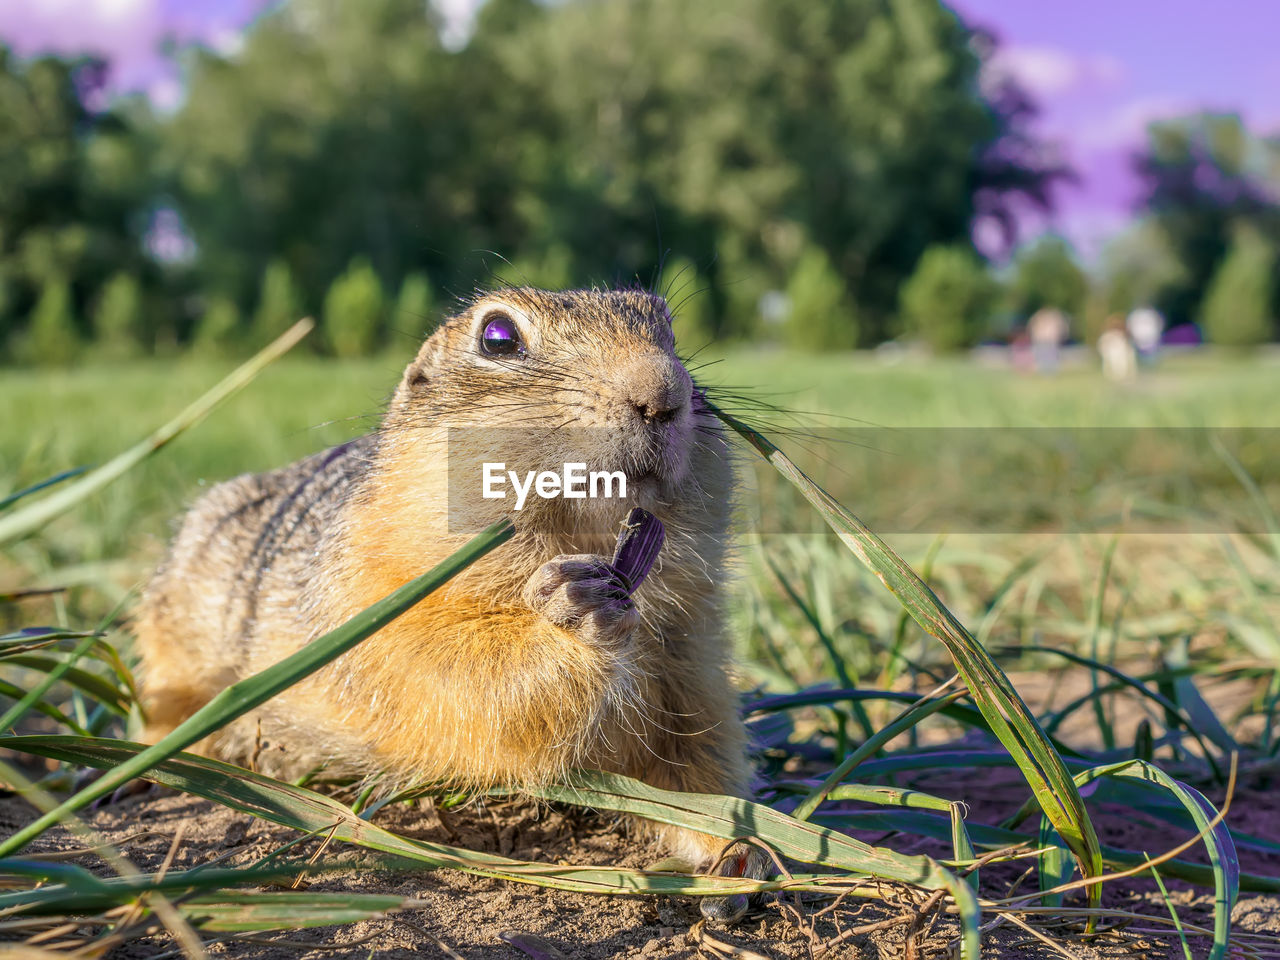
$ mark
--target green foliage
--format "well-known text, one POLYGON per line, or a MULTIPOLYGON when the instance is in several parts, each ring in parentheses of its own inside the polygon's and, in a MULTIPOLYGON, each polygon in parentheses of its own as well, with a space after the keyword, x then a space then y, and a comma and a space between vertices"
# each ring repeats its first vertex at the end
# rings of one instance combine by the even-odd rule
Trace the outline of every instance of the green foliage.
POLYGON ((562 243, 551 243, 545 250, 532 252, 509 262, 500 263, 492 273, 499 282, 514 286, 529 286, 551 290, 569 289, 575 287, 575 273, 570 250, 562 243))
POLYGON ((493 275, 556 288, 654 275, 665 247, 718 263, 707 275, 711 326, 719 333, 744 333, 758 294, 784 285, 808 238, 825 250, 860 309, 868 341, 882 335, 902 281, 926 245, 966 239, 979 191, 997 207, 1012 195, 1040 196, 1053 171, 997 159, 1002 142, 1027 135, 1018 98, 985 99, 977 80, 982 64, 971 31, 937 0, 837 0, 722 0, 544 4, 513 0, 488 4, 467 47, 445 50, 417 0, 377 0, 351 5, 300 1, 275 8, 257 22, 234 61, 203 53, 193 61, 189 96, 180 112, 158 130, 167 156, 177 157, 176 201, 200 248, 197 283, 248 298, 261 263, 287 254, 306 303, 319 303, 326 285, 358 254, 392 284, 412 269, 425 270, 437 290, 491 282, 493 275), (507 270, 480 251, 496 251, 514 264, 507 270), (601 36, 628 38, 625 43, 601 44, 601 36))
POLYGON ((143 351, 144 320, 141 288, 134 274, 122 272, 114 275, 100 293, 93 316, 93 332, 96 350, 100 350, 107 358, 122 358, 136 355, 143 351))
POLYGON ((76 358, 79 348, 79 338, 74 317, 70 286, 64 279, 55 277, 46 282, 31 318, 27 333, 24 353, 27 360, 33 364, 51 366, 61 366, 69 364, 76 358))
POLYGON ((1233 242, 1233 233, 1245 223, 1275 243, 1280 243, 1280 206, 1274 200, 1274 184, 1268 182, 1267 168, 1280 159, 1280 144, 1249 134, 1238 114, 1204 112, 1153 124, 1148 131, 1148 144, 1137 165, 1146 185, 1143 201, 1179 266, 1178 273, 1163 285, 1154 302, 1174 324, 1198 318, 1211 282, 1233 242))
POLYGON ((858 316, 847 292, 843 278, 837 273, 826 253, 816 246, 810 246, 801 255, 786 287, 789 304, 786 325, 787 342, 799 349, 816 352, 851 349, 857 344, 859 335, 858 316))
POLYGON ((390 328, 394 331, 418 336, 432 329, 436 321, 433 312, 435 304, 435 296, 429 279, 425 273, 416 271, 407 275, 402 282, 394 308, 394 312, 389 321, 390 328))
POLYGON ((949 352, 972 346, 980 337, 988 320, 997 291, 996 285, 984 265, 966 245, 931 247, 921 258, 916 270, 901 290, 901 310, 904 332, 921 339, 937 352, 949 352))
MULTIPOLYGON (((89 84, 96 66, 90 62, 70 63, 47 57, 19 61, 0 45, 0 298, 0 340, 21 338, 21 326, 34 321, 37 301, 44 298, 51 285, 68 287, 68 299, 80 302, 119 272, 138 274, 144 258, 133 227, 157 186, 148 179, 148 140, 139 133, 140 122, 123 107, 92 113, 84 108, 76 83, 89 84)), ((29 335, 43 344, 37 352, 64 361, 69 355, 62 331, 51 337, 52 312, 42 313, 45 329, 29 335)))
POLYGON ((302 317, 303 308, 300 294, 288 264, 278 259, 270 262, 263 275, 257 308, 252 321, 252 336, 254 344, 259 347, 269 343, 302 317))
POLYGON ((712 302, 710 298, 710 283, 691 260, 680 257, 667 262, 655 288, 666 300, 671 313, 676 349, 684 356, 692 355, 713 341, 716 337, 712 302))
POLYGON ((195 331, 192 347, 197 354, 214 357, 234 356, 243 336, 240 313, 234 299, 225 295, 215 295, 209 299, 195 331))
POLYGON ((1209 342, 1232 347, 1249 347, 1270 341, 1275 335, 1275 322, 1271 307, 1275 295, 1274 278, 1277 267, 1277 252, 1259 233, 1243 225, 1238 230, 1224 260, 1214 275, 1205 297, 1201 317, 1204 332, 1209 342))
POLYGON ((328 348, 338 357, 346 359, 368 355, 378 344, 382 332, 384 299, 381 283, 367 259, 355 258, 342 275, 333 282, 325 298, 323 312, 323 331, 328 348))
POLYGON ((1017 258, 1011 292, 1014 312, 1026 318, 1043 307, 1057 308, 1072 318, 1079 318, 1083 313, 1088 287, 1087 281, 1067 241, 1055 235, 1047 235, 1020 252, 1017 258))
POLYGON ((1109 312, 1127 313, 1137 307, 1156 303, 1165 291, 1186 281, 1186 269, 1171 246, 1167 235, 1156 220, 1147 218, 1108 243, 1102 257, 1104 271, 1102 291, 1104 297, 1103 308, 1109 312))

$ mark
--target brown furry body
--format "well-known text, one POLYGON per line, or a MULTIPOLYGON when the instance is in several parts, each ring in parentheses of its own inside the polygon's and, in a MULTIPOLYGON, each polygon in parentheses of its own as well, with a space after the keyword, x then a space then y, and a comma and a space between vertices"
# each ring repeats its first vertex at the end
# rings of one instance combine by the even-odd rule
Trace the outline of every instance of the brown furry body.
MULTIPOLYGON (((617 771, 669 789, 742 794, 747 778, 744 738, 731 685, 723 613, 725 546, 733 476, 722 431, 675 355, 665 302, 646 292, 579 291, 553 294, 520 288, 482 297, 431 336, 407 370, 378 432, 271 473, 240 477, 217 487, 194 506, 143 600, 137 628, 151 740, 163 735, 228 684, 266 668, 451 554, 482 524, 504 515, 516 520, 517 536, 334 663, 210 738, 201 750, 294 778, 321 764, 355 774, 387 773, 394 782, 441 780, 472 787, 543 784, 575 765, 617 771), (626 500, 529 500, 517 514, 511 501, 450 497, 448 464, 473 455, 525 469, 548 469, 570 459, 625 470, 635 478, 626 500), (634 594, 634 609, 619 614, 602 604, 591 564, 612 554, 618 521, 636 504, 662 518, 669 536, 653 572, 634 594), (477 350, 477 329, 497 315, 517 320, 527 354, 494 359, 477 350)), ((706 867, 723 841, 670 830, 675 851, 706 867)))

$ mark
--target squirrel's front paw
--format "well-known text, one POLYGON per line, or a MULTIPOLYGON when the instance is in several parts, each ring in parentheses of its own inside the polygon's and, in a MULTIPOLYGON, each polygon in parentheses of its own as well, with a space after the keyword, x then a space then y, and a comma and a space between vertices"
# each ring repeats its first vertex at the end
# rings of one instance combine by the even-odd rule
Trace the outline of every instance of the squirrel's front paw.
POLYGON ((553 623, 572 631, 587 642, 607 644, 623 642, 639 622, 639 615, 629 595, 628 588, 608 559, 602 556, 584 555, 562 555, 542 566, 529 580, 523 593, 526 603, 553 623))

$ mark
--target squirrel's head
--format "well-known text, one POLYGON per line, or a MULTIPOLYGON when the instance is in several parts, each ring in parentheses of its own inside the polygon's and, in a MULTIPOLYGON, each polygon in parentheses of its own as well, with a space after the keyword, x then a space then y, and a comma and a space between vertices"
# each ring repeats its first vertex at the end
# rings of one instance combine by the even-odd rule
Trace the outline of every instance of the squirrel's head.
POLYGON ((622 471, 628 477, 629 501, 647 506, 684 499, 710 466, 702 460, 724 460, 725 444, 717 421, 675 351, 670 312, 664 298, 643 289, 547 291, 515 287, 482 294, 435 330, 407 369, 391 403, 387 422, 399 428, 447 429, 451 472, 464 457, 476 460, 477 482, 480 462, 503 463, 522 477, 529 471, 560 471, 565 463, 584 463, 588 471, 622 471))

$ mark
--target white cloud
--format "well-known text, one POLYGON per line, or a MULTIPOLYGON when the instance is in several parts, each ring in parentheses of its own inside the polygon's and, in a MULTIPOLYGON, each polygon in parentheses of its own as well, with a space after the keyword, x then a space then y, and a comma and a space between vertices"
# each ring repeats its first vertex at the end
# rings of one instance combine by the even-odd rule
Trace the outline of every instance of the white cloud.
POLYGON ((997 50, 987 67, 993 77, 999 79, 1008 78, 1017 82, 1031 93, 1043 97, 1051 97, 1085 85, 1112 86, 1124 79, 1125 71, 1123 63, 1115 57, 1103 54, 1082 57, 1054 47, 1012 45, 997 50))
POLYGON ((1097 123, 1079 129, 1075 138, 1078 146, 1090 148, 1102 148, 1134 145, 1143 141, 1148 125, 1156 121, 1178 117, 1196 111, 1197 104, 1184 98, 1164 96, 1140 97, 1124 102, 1100 118, 1097 123))

